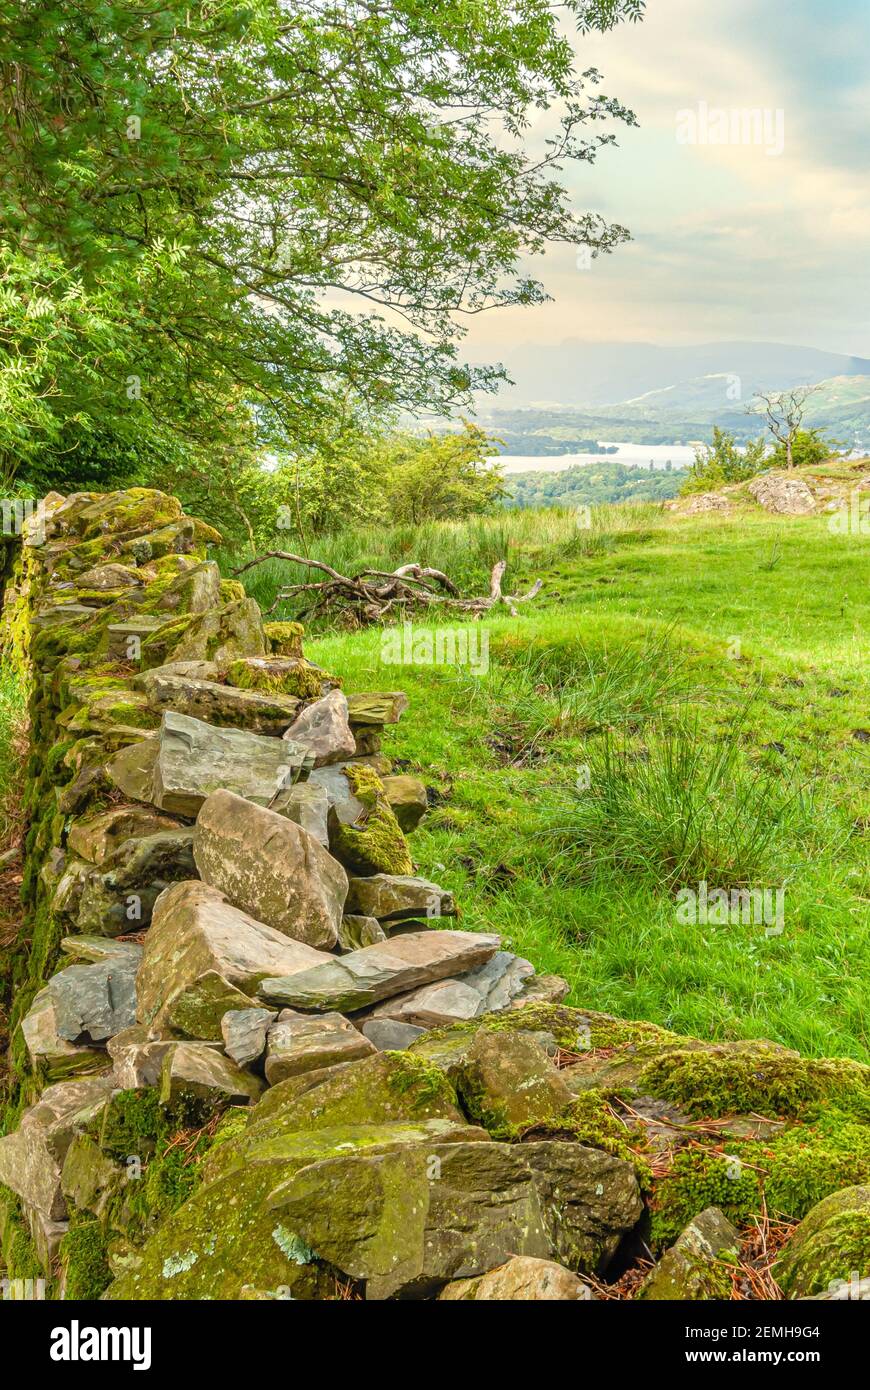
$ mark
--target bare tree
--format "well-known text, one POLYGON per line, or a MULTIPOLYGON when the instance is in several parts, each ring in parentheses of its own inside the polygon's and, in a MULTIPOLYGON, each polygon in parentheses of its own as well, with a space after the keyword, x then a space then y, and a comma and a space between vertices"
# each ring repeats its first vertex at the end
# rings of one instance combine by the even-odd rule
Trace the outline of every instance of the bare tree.
POLYGON ((747 414, 763 415, 772 436, 785 448, 787 468, 793 468, 793 447, 795 438, 802 424, 808 399, 821 388, 817 385, 809 385, 776 392, 755 392, 751 403, 747 408, 747 414))

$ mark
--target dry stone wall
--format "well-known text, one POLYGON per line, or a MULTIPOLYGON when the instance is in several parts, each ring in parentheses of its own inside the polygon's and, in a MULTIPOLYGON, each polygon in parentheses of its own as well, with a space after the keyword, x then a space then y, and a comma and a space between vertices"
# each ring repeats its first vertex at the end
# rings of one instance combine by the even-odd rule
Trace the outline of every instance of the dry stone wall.
MULTIPOLYGON (((785 1214, 799 1219, 821 1198, 840 1193, 834 1219, 866 1212, 868 1070, 852 1062, 809 1062, 771 1043, 713 1045, 561 1004, 567 985, 504 949, 495 934, 463 931, 451 893, 415 874, 411 834, 427 809, 424 783, 392 772, 381 738, 408 710, 402 692, 355 692, 305 658, 298 624, 263 622, 256 604, 207 557, 218 536, 158 491, 54 497, 7 569, 3 656, 27 672, 30 689, 22 930, 4 959, 10 1066, 0 1150, 0 1261, 11 1280, 41 1278, 55 1298, 302 1298, 585 1299, 627 1269, 631 1293, 643 1297, 731 1297, 739 1247, 767 1182, 785 1214), (692 1127, 699 1113, 731 1127, 731 1169, 725 1170, 721 1143, 702 1144, 692 1127), (794 1180, 792 1144, 815 1164, 813 1182, 794 1180), (651 1272, 637 1262, 650 1247, 664 1256, 651 1272)), ((834 1264, 870 1260, 870 1241, 832 1256, 823 1211, 783 1275, 802 1296, 824 1296, 834 1264)))

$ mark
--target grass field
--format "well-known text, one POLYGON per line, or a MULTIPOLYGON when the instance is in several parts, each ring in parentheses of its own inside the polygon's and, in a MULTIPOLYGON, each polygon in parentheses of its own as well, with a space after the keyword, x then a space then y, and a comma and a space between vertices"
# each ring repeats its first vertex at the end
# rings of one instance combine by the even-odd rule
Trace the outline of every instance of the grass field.
MULTIPOLYGON (((764 513, 682 517, 646 506, 597 512, 588 528, 568 511, 522 513, 487 521, 341 538, 314 552, 344 570, 415 560, 440 566, 461 580, 464 592, 480 592, 494 559, 507 556, 509 589, 541 576, 545 589, 531 606, 480 625, 489 645, 486 674, 458 665, 386 664, 381 630, 310 636, 305 650, 354 689, 403 688, 412 708, 384 744, 400 768, 419 772, 432 790, 433 809, 411 841, 418 868, 457 892, 466 927, 498 930, 511 948, 570 980, 572 1002, 714 1038, 767 1037, 813 1054, 870 1055, 870 948, 868 595, 870 538, 831 535, 824 519, 774 519, 764 513), (712 887, 784 889, 784 931, 770 936, 761 924, 691 925, 678 921, 675 894, 704 880, 712 887)), ((288 567, 273 566, 248 576, 251 592, 268 602, 288 567)))

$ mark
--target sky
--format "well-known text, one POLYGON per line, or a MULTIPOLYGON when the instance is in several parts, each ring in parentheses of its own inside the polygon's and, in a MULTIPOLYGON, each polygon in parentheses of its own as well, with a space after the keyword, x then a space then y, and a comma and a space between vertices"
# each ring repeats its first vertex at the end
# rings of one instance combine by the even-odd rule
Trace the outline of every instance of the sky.
POLYGON ((742 339, 788 343, 870 357, 870 3, 866 0, 731 0, 649 0, 644 22, 574 40, 582 67, 596 66, 605 78, 599 90, 618 97, 637 114, 639 128, 618 127, 619 148, 605 149, 594 165, 565 172, 574 205, 628 227, 634 240, 579 270, 574 248, 554 247, 527 267, 545 284, 553 302, 529 308, 498 310, 474 320, 462 352, 468 360, 500 359, 509 365, 512 346, 580 339, 684 344, 742 339), (767 133, 760 143, 702 144, 702 102, 710 114, 705 128, 716 136, 714 110, 767 112, 767 133))

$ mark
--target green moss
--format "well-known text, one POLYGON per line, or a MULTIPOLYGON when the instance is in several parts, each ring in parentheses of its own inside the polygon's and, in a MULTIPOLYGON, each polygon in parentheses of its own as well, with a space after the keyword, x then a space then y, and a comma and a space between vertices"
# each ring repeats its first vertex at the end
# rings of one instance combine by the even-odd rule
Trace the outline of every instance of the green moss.
POLYGON ((391 1063, 387 1086, 407 1102, 409 1118, 423 1113, 430 1114, 433 1106, 456 1104, 456 1093, 441 1069, 424 1059, 412 1055, 406 1051, 384 1053, 391 1063))
POLYGON ((811 1210, 782 1251, 773 1272, 784 1293, 790 1298, 807 1298, 843 1284, 870 1277, 870 1187, 856 1186, 832 1194, 811 1210))
POLYGON ((350 825, 334 824, 330 830, 330 851, 348 868, 361 875, 380 873, 413 874, 413 864, 404 835, 388 802, 380 779, 374 769, 367 765, 350 764, 344 770, 352 791, 365 808, 360 823, 350 825))
POLYGON ((21 1211, 21 1204, 16 1194, 0 1184, 0 1265, 9 1279, 34 1279, 42 1277, 44 1273, 36 1248, 21 1211))
POLYGON ((644 1090, 687 1109, 691 1114, 716 1117, 732 1113, 755 1113, 763 1115, 795 1117, 821 1101, 835 1102, 842 1108, 870 1119, 870 1068, 848 1059, 805 1059, 761 1045, 742 1052, 714 1048, 695 1051, 675 1049, 656 1058, 642 1072, 639 1084, 644 1090))
POLYGON ((83 1220, 73 1219, 70 1229, 60 1243, 60 1259, 66 1275, 64 1289, 66 1299, 89 1301, 97 1300, 111 1281, 111 1273, 107 1262, 106 1237, 101 1221, 95 1219, 83 1220))
POLYGON ((800 1220, 821 1200, 843 1188, 858 1184, 870 1184, 870 1127, 848 1113, 826 1104, 811 1115, 811 1122, 793 1124, 766 1142, 725 1140, 720 1148, 692 1148, 679 1152, 668 1174, 655 1181, 653 1205, 653 1233, 657 1244, 668 1244, 703 1207, 717 1205, 738 1225, 762 1213, 762 1196, 769 1215, 790 1220, 800 1220))
POLYGON ((337 685, 339 681, 302 659, 295 660, 293 665, 287 668, 269 667, 267 657, 265 666, 242 659, 232 662, 227 669, 226 679, 228 684, 237 688, 253 690, 269 694, 284 694, 303 700, 319 699, 326 679, 337 685))
POLYGON ((247 596, 243 585, 240 581, 229 579, 222 579, 220 582, 220 595, 222 602, 227 603, 243 599, 247 596))
POLYGON ((631 1146, 632 1138, 636 1146, 639 1142, 613 1110, 606 1095, 596 1089, 581 1094, 558 1116, 535 1129, 535 1136, 562 1134, 590 1147, 597 1148, 632 1163, 643 1188, 651 1187, 651 1175, 649 1166, 631 1146))
POLYGON ((739 1161, 738 1145, 728 1154, 710 1149, 686 1149, 677 1154, 668 1174, 655 1182, 652 1204, 651 1241, 654 1251, 671 1245, 694 1217, 708 1206, 717 1206, 738 1228, 745 1225, 753 1214, 760 1213, 761 1207, 759 1178, 755 1171, 739 1161))
POLYGON ((304 633, 304 628, 300 623, 273 621, 264 623, 263 628, 270 650, 276 655, 290 657, 302 657, 302 640, 304 633))
POLYGON ((140 1090, 132 1089, 119 1091, 111 1099, 103 1113, 97 1138, 101 1149, 112 1157, 121 1161, 131 1155, 143 1156, 146 1151, 152 1151, 159 1140, 165 1136, 167 1128, 166 1116, 159 1103, 158 1094, 155 1088, 145 1088, 140 1090))

